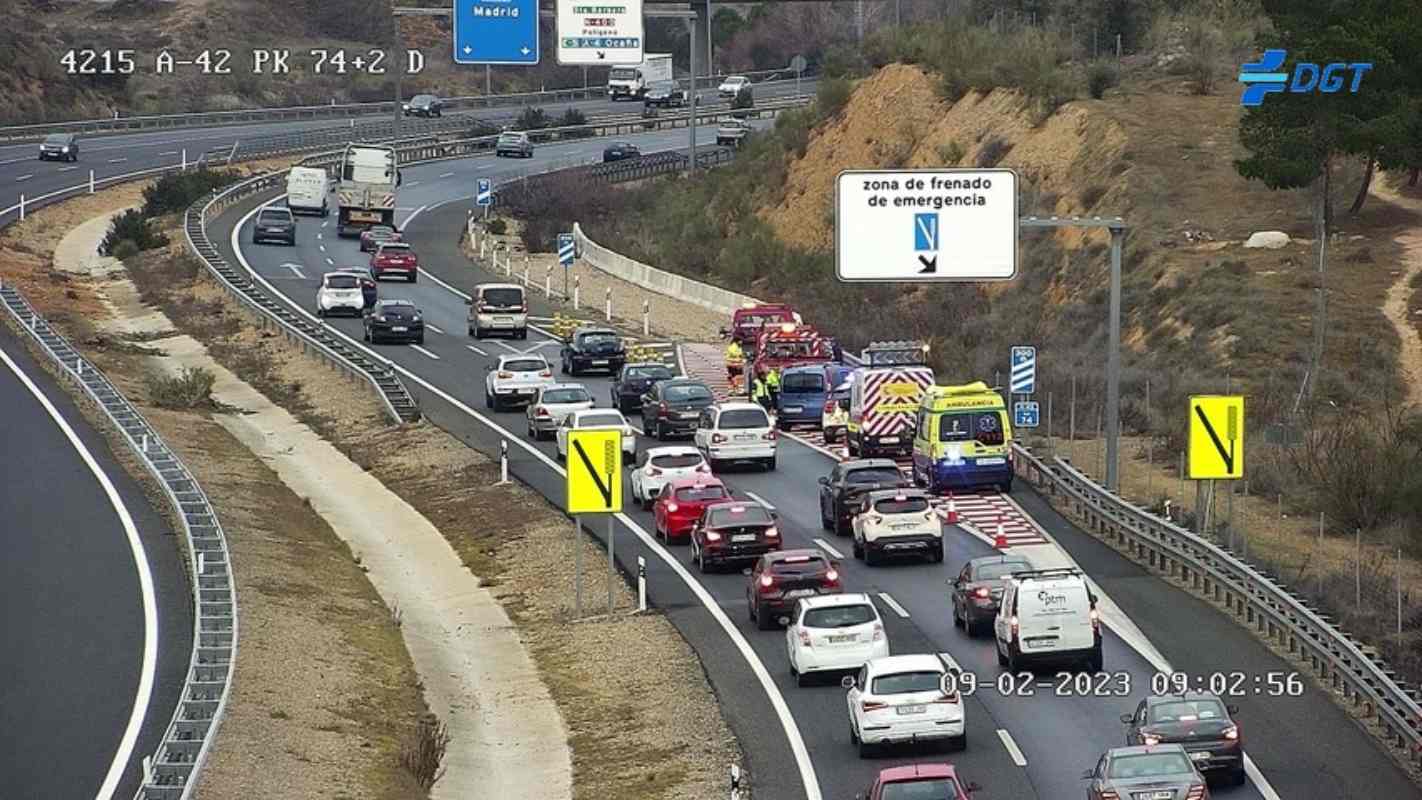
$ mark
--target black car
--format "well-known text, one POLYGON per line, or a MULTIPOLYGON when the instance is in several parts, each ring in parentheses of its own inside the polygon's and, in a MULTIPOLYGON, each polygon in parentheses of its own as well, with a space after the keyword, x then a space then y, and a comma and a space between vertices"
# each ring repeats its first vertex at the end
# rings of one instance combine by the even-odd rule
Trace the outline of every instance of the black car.
POLYGON ((643 429, 646 434, 663 441, 673 435, 694 435, 702 410, 714 404, 715 398, 709 387, 700 381, 686 378, 675 378, 655 383, 642 399, 642 413, 643 429))
POLYGON ((667 81, 654 84, 648 87, 643 97, 645 107, 657 106, 668 107, 683 107, 687 104, 688 98, 687 91, 678 87, 674 82, 667 81))
POLYGON ((604 149, 603 160, 604 163, 641 157, 641 150, 635 145, 628 142, 615 142, 604 149))
POLYGON ((609 328, 583 328, 574 331, 572 338, 561 350, 561 367, 564 374, 578 375, 585 370, 607 370, 609 374, 616 375, 626 361, 626 350, 621 335, 609 328))
POLYGON ((409 300, 381 300, 366 312, 364 319, 364 340, 373 344, 389 340, 411 342, 418 344, 424 344, 424 325, 421 311, 409 300))
POLYGON ((1213 694, 1202 692, 1189 692, 1184 694, 1152 696, 1140 701, 1134 714, 1121 715, 1121 719, 1127 726, 1127 745, 1179 744, 1183 746, 1194 766, 1204 774, 1225 774, 1233 785, 1242 785, 1246 780, 1240 727, 1232 718, 1238 708, 1223 703, 1213 694))
POLYGON ((691 561, 704 573, 726 564, 756 560, 765 554, 782 548, 782 539, 776 523, 775 512, 758 503, 738 500, 710 504, 691 531, 691 561))
POLYGON ((442 116, 442 110, 444 103, 435 96, 428 94, 418 94, 402 105, 403 116, 438 117, 442 116))
POLYGON ((881 489, 909 488, 911 483, 893 460, 880 458, 845 461, 837 464, 829 475, 820 477, 819 502, 820 514, 823 527, 841 536, 849 534, 853 514, 863 493, 881 489))
POLYGON ((612 405, 624 413, 641 407, 643 395, 647 393, 655 383, 675 377, 674 371, 668 366, 657 363, 637 363, 624 365, 611 387, 611 395, 612 405))
POLYGON ((48 135, 39 146, 38 160, 57 160, 73 162, 77 160, 79 152, 76 135, 71 133, 58 133, 48 135))
POLYGON ((296 240, 296 221, 290 210, 286 208, 269 207, 261 210, 253 227, 253 236, 252 240, 254 244, 275 240, 294 247, 296 240))
POLYGON ((985 627, 990 627, 995 616, 1008 578, 1013 572, 1034 570, 1032 564, 1023 557, 1007 554, 995 554, 971 559, 962 569, 956 578, 950 582, 954 624, 963 626, 970 637, 985 627))

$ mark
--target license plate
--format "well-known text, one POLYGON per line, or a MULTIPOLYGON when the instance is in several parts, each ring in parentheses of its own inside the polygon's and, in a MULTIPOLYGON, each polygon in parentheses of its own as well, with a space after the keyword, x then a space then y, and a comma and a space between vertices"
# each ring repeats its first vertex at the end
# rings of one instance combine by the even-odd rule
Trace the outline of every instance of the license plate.
POLYGON ((914 705, 904 705, 896 707, 896 713, 900 715, 906 715, 921 714, 926 712, 926 706, 922 704, 918 704, 914 705))
POLYGON ((889 526, 891 530, 904 530, 916 527, 916 523, 908 522, 910 523, 894 523, 889 526))
POLYGON ((683 412, 678 415, 680 419, 694 419, 698 417, 698 414, 695 412, 683 412))
POLYGON ((403 326, 395 326, 390 329, 394 332, 407 332, 408 328, 403 326))
POLYGON ((800 413, 804 410, 802 406, 788 406, 784 409, 786 413, 800 413))
POLYGON ((977 464, 982 466, 993 465, 1001 465, 1005 463, 1003 458, 981 458, 977 459, 977 464))
POLYGON ((895 444, 899 442, 899 437, 882 437, 879 441, 883 444, 895 444))
POLYGON ((752 441, 757 437, 753 434, 738 434, 733 437, 737 441, 752 441))
POLYGON ((607 365, 609 362, 609 360, 603 359, 601 360, 593 360, 591 363, 596 366, 607 365))
POLYGON ((856 641, 858 637, 854 634, 848 634, 846 635, 832 635, 827 638, 830 643, 842 643, 856 641))
POLYGON ((735 535, 731 537, 731 542, 753 542, 757 540, 757 535, 753 534, 744 534, 740 535, 735 535))
POLYGON ((1026 643, 1029 648, 1040 648, 1049 646, 1054 642, 1051 640, 1027 640, 1026 643))
POLYGON ((1136 800, 1173 800, 1176 794, 1171 790, 1158 790, 1153 792, 1136 792, 1131 795, 1136 800))
POLYGON ((500 316, 502 317, 495 317, 493 321, 497 324, 511 324, 513 320, 509 317, 500 316))
POLYGON ((816 595, 816 591, 812 589, 798 589, 786 592, 784 597, 791 599, 816 595))
POLYGON ((1202 751, 1200 752, 1196 752, 1189 754, 1193 761, 1206 761, 1210 759, 1211 753, 1207 751, 1202 751))

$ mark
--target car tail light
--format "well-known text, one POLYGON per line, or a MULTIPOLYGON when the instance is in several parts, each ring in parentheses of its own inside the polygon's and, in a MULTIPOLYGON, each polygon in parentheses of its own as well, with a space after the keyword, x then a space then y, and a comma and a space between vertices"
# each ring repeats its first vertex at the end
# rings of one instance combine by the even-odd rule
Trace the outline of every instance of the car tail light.
POLYGON ((833 414, 835 409, 836 403, 833 401, 826 401, 823 407, 823 413, 828 414, 833 414))
POLYGON ((709 530, 705 532, 705 538, 709 541, 719 541, 722 535, 715 531, 709 530))
POLYGON ((885 632, 882 623, 875 622, 873 630, 873 641, 882 641, 885 637, 885 632))
POLYGON ((954 692, 950 694, 945 694, 929 702, 939 704, 948 704, 957 705, 959 701, 959 696, 957 692, 954 692))
POLYGON ((764 535, 768 538, 774 538, 778 537, 778 530, 775 526, 771 526, 765 529, 764 535))
POLYGON ((826 574, 825 578, 828 583, 837 583, 839 579, 839 572, 835 569, 831 568, 826 574))
POLYGON ((674 502, 669 502, 666 506, 666 510, 670 513, 676 513, 679 509, 679 505, 674 502))
POLYGON ((714 444, 725 443, 729 438, 719 433, 714 433, 711 438, 711 443, 714 444))
POLYGON ((1206 786, 1203 784, 1195 784, 1189 788, 1186 796, 1186 800, 1204 800, 1206 797, 1206 786))
MULTIPOLYGON (((812 647, 812 639, 808 631, 801 629, 798 632, 799 642, 805 647, 812 647)), ((868 710, 867 705, 865 710, 868 710)), ((881 706, 883 704, 877 704, 881 706)))
POLYGON ((513 374, 509 372, 500 371, 502 372, 497 373, 497 377, 500 379, 513 379, 513 374))
POLYGON ((759 582, 762 587, 770 588, 774 583, 774 577, 768 573, 762 576, 759 582))
POLYGON ((1019 621, 1016 615, 1010 617, 1009 623, 1011 636, 1014 640, 1017 638, 1019 631, 1019 621))
POLYGON ((550 412, 545 408, 541 407, 536 411, 536 416, 541 417, 551 417, 550 412))
POLYGON ((887 704, 881 702, 871 701, 861 701, 861 711, 868 712, 882 709, 887 707, 887 704))
POLYGON ((552 377, 552 373, 551 369, 549 370, 544 370, 539 373, 540 377, 552 377))
POLYGON ((1100 796, 1100 800, 1120 800, 1119 795, 1117 792, 1110 790, 1103 790, 1100 796))
POLYGON ((777 437, 777 433, 773 428, 765 433, 762 437, 763 439, 769 441, 775 441, 777 437))
POLYGON ((1100 633, 1100 619, 1098 611, 1094 608, 1092 608, 1089 613, 1089 618, 1094 632, 1100 633))
POLYGON ((663 417, 668 416, 670 410, 669 407, 665 401, 659 403, 658 408, 658 416, 663 417))
POLYGON ((661 476, 662 472, 659 468, 653 467, 649 467, 648 474, 650 476, 661 476))
POLYGON ((1239 736, 1239 728, 1237 724, 1226 728, 1223 734, 1224 738, 1228 740, 1238 740, 1239 736))
POLYGON ((1160 739, 1157 735, 1151 734, 1143 734, 1142 739, 1143 744, 1147 746, 1153 746, 1159 744, 1160 739))
POLYGON ((974 590, 973 594, 975 597, 985 599, 990 597, 990 590, 986 587, 979 587, 974 590))

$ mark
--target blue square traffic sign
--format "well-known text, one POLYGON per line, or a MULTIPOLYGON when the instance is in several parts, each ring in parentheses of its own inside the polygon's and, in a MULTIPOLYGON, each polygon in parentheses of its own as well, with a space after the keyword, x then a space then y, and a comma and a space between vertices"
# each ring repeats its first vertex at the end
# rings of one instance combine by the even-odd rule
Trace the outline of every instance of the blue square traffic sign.
POLYGON ((573 233, 560 233, 558 236, 558 256, 560 264, 566 268, 571 266, 575 257, 575 246, 573 233))
POLYGON ((936 252, 939 248, 938 242, 939 218, 937 213, 916 213, 914 219, 914 249, 918 252, 936 252))
POLYGON ((453 46, 454 62, 460 64, 514 65, 535 65, 539 63, 539 14, 537 0, 456 0, 454 7, 453 46))
POLYGON ((1035 428, 1039 426, 1039 404, 1034 401, 1014 403, 1014 417, 1013 422, 1015 428, 1035 428))
POLYGON ((493 205, 492 186, 491 180, 486 178, 477 179, 476 190, 476 203, 480 206, 489 206, 493 205))

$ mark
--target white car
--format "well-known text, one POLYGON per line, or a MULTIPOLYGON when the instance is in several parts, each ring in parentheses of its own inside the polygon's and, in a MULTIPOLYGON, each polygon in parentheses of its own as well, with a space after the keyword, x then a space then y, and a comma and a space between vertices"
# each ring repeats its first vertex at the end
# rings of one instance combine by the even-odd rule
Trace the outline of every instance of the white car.
POLYGON ((883 556, 906 555, 921 555, 936 563, 942 562, 944 550, 942 523, 931 503, 930 496, 923 489, 900 488, 870 491, 860 499, 852 522, 853 554, 871 566, 877 564, 883 556))
POLYGON ((876 608, 868 595, 859 593, 804 597, 797 601, 791 614, 785 638, 790 670, 802 687, 812 673, 860 669, 869 660, 890 656, 890 650, 884 626, 876 608))
POLYGON ((876 746, 948 739, 956 750, 966 747, 965 713, 962 695, 956 691, 944 692, 948 669, 936 655, 918 654, 881 657, 870 660, 852 677, 846 676, 841 683, 847 690, 846 700, 850 721, 850 740, 858 745, 860 757, 868 757, 876 746))
POLYGON ((1099 673, 1103 667, 1103 649, 1101 625, 1095 597, 1082 572, 1073 568, 1059 568, 1014 573, 1008 581, 994 621, 995 645, 999 664, 1015 673, 1041 662, 1081 664, 1088 672, 1099 673))
POLYGON ((552 368, 541 355, 505 355, 500 357, 497 365, 487 368, 486 385, 486 407, 496 411, 502 410, 505 405, 525 401, 531 401, 543 387, 554 383, 552 368))
POLYGON ((742 88, 746 88, 750 86, 751 82, 749 78, 744 76, 734 75, 726 78, 718 87, 718 95, 725 97, 735 97, 742 88))
POLYGON ((571 413, 563 419, 556 431, 556 444, 557 454, 560 459, 566 459, 568 452, 568 434, 570 430, 605 428, 616 428, 622 431, 622 449, 624 456, 630 460, 636 454, 636 436, 631 426, 621 412, 611 409, 590 409, 571 413))
POLYGON ((344 311, 360 317, 364 308, 364 296, 359 277, 349 272, 333 271, 324 274, 316 297, 316 311, 318 318, 330 314, 344 311))
POLYGON ((696 446, 706 458, 714 472, 723 461, 755 461, 768 471, 776 468, 777 434, 773 423, 763 408, 757 404, 742 402, 728 402, 708 407, 703 410, 699 419, 694 439, 696 446))
POLYGON ((566 416, 572 412, 593 408, 595 404, 593 397, 584 385, 576 383, 556 383, 541 388, 526 410, 527 430, 529 437, 536 439, 545 439, 551 437, 566 416))
POLYGON ((667 446, 646 449, 638 455, 635 469, 631 475, 631 491, 633 499, 649 510, 666 484, 676 479, 704 474, 709 475, 711 470, 698 449, 686 446, 667 446))

